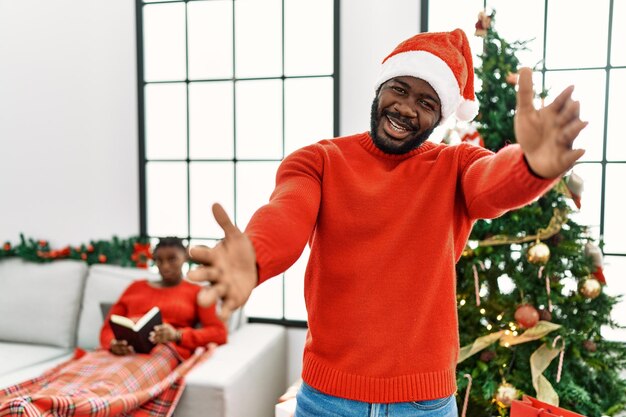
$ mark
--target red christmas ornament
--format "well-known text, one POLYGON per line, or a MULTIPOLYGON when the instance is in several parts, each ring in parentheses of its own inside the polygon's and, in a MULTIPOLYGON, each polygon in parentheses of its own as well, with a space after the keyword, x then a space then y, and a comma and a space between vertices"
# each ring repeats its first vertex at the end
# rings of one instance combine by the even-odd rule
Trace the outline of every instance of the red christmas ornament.
POLYGON ((82 253, 81 255, 81 259, 83 260, 87 260, 87 255, 86 253, 82 253))
POLYGON ((39 240, 38 244, 40 247, 44 247, 47 246, 48 242, 45 240, 39 240))
POLYGON ((89 244, 87 247, 87 251, 90 253, 95 251, 93 250, 95 250, 93 245, 89 244))
POLYGON ((108 260, 107 259, 106 255, 102 254, 100 254, 98 258, 98 259, 100 263, 104 263, 108 260))
POLYGON ((148 260, 152 259, 152 255, 150 245, 150 243, 134 243, 134 250, 131 256, 131 260, 133 260, 138 268, 144 268, 144 269, 148 267, 148 260))
POLYGON ((8 242, 6 242, 3 247, 4 250, 7 251, 11 250, 11 244, 8 242))
POLYGON ((540 317, 538 311, 531 304, 525 304, 518 307, 514 315, 515 319, 519 325, 519 327, 525 329, 530 328, 534 326, 538 323, 540 317))

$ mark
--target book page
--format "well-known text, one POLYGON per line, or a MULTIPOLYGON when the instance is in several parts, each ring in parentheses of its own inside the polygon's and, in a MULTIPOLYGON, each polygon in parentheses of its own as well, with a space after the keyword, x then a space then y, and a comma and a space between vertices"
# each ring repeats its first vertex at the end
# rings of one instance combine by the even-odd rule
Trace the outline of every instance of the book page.
POLYGON ((155 306, 149 311, 140 319, 137 322, 134 326, 132 326, 133 330, 137 331, 139 330, 147 323, 159 312, 159 308, 155 306))
POLYGON ((126 317, 118 315, 112 314, 110 318, 110 321, 119 325, 127 328, 132 329, 134 328, 135 324, 132 320, 126 317))

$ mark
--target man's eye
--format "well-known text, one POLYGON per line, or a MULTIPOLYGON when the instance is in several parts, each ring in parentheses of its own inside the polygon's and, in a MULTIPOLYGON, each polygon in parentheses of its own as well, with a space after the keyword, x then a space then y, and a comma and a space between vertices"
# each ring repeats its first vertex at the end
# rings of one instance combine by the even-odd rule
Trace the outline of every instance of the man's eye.
POLYGON ((420 100, 419 99, 420 104, 421 104, 431 110, 434 110, 434 106, 427 100, 422 100, 424 99, 420 100))
POLYGON ((403 88, 395 86, 392 86, 392 90, 393 89, 398 92, 402 94, 406 93, 405 92, 405 90, 403 88))

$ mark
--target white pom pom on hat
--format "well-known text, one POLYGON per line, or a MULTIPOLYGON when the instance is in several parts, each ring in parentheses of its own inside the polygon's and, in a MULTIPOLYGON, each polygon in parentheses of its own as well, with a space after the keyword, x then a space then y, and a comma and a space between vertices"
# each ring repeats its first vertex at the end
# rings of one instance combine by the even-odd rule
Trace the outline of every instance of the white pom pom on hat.
POLYGON ((437 93, 441 102, 442 112, 442 122, 454 113, 460 121, 471 121, 478 113, 478 104, 476 100, 474 89, 474 73, 472 56, 467 37, 461 29, 456 29, 450 32, 420 33, 399 44, 390 55, 383 60, 379 76, 375 85, 376 90, 385 82, 392 78, 400 76, 411 76, 422 79, 430 84, 437 93))

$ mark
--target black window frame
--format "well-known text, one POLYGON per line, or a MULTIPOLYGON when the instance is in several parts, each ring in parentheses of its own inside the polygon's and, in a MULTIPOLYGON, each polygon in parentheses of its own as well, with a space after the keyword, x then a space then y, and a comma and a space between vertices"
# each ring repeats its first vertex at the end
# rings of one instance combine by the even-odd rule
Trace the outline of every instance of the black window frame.
MULTIPOLYGON (((265 77, 239 78, 235 76, 235 62, 233 62, 233 78, 190 80, 188 60, 189 53, 188 36, 188 24, 187 7, 188 3, 208 0, 171 0, 146 3, 142 0, 135 0, 137 68, 138 141, 139 167, 139 216, 140 236, 148 238, 153 238, 148 234, 147 205, 146 167, 149 162, 185 162, 187 167, 187 236, 179 236, 189 241, 196 239, 218 239, 222 236, 192 236, 190 224, 191 214, 190 166, 192 162, 233 162, 235 211, 237 206, 236 179, 236 170, 238 161, 271 162, 278 162, 282 159, 237 159, 236 155, 231 159, 208 160, 204 159, 193 159, 189 157, 189 129, 187 129, 187 157, 183 159, 147 159, 146 154, 145 101, 145 89, 148 84, 169 83, 185 83, 187 88, 187 104, 189 104, 189 84, 194 82, 233 81, 233 89, 238 81, 259 80, 281 80, 283 84, 283 103, 284 105, 284 84, 287 79, 328 77, 330 75, 320 75, 286 76, 284 72, 285 42, 285 0, 281 0, 282 12, 282 75, 275 77, 265 77), (169 3, 185 3, 185 37, 186 71, 185 81, 145 81, 144 73, 143 7, 169 3)), ((330 76, 333 80, 333 136, 338 137, 340 130, 339 106, 340 76, 340 0, 333 0, 333 72, 330 76)), ((292 320, 285 318, 285 285, 284 276, 279 277, 282 281, 282 318, 249 317, 248 322, 274 323, 290 327, 307 327, 307 321, 292 320)), ((235 0, 232 0, 233 12, 233 40, 235 36, 235 0)), ((283 104, 282 115, 284 131, 285 108, 283 104)), ((235 42, 233 42, 233 61, 235 61, 235 42)), ((189 125, 189 109, 187 105, 187 125, 189 125)), ((283 158, 284 158, 285 139, 283 134, 283 158)), ((233 138, 236 145, 236 131, 233 138)), ((234 105, 237 97, 233 97, 234 105)), ((232 217, 236 219, 236 211, 232 217)))

